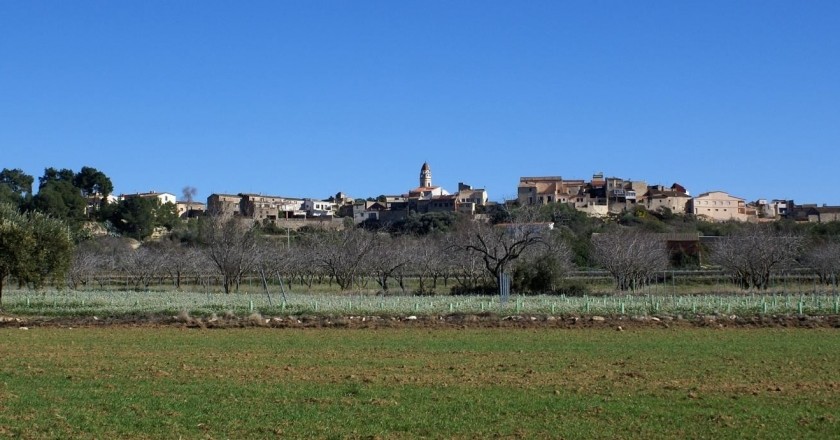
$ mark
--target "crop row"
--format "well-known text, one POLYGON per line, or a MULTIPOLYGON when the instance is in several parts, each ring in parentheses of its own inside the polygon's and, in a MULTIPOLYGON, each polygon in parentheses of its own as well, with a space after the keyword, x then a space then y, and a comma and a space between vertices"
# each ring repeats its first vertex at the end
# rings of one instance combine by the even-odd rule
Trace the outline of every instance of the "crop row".
POLYGON ((25 289, 4 294, 3 311, 23 315, 64 316, 113 316, 131 314, 176 314, 183 311, 196 315, 219 313, 278 315, 438 315, 454 313, 472 314, 483 313, 539 315, 657 315, 726 314, 745 315, 768 314, 795 314, 818 315, 840 313, 840 295, 829 293, 806 293, 673 295, 621 295, 590 297, 569 297, 561 295, 512 296, 506 302, 498 296, 435 296, 431 297, 321 294, 294 294, 285 296, 260 294, 234 294, 179 292, 60 291, 37 293, 25 289))

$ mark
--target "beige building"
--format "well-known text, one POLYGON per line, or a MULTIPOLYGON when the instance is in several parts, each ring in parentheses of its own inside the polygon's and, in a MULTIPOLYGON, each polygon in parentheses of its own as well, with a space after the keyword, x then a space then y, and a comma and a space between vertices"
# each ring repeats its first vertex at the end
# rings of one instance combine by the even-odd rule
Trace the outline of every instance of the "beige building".
POLYGON ((124 194, 119 197, 119 199, 139 198, 154 199, 158 200, 161 205, 168 203, 175 205, 176 203, 176 195, 169 193, 161 193, 153 191, 149 191, 151 192, 144 193, 124 194))
POLYGON ((707 219, 711 221, 726 221, 730 220, 745 221, 749 220, 749 216, 747 212, 745 199, 739 198, 722 191, 713 191, 698 195, 692 199, 690 206, 690 212, 698 217, 707 219))
POLYGON ((478 207, 483 207, 487 205, 489 200, 486 189, 476 189, 459 181, 458 188, 458 193, 455 195, 457 211, 461 213, 472 215, 476 213, 478 207))
POLYGON ((691 197, 683 191, 677 190, 678 185, 674 185, 669 190, 662 186, 653 186, 649 187, 647 193, 643 199, 645 207, 650 211, 658 211, 666 208, 675 214, 686 214, 691 200, 691 197))
POLYGON ((240 212, 242 216, 259 221, 275 221, 283 218, 306 217, 306 212, 303 199, 255 194, 240 194, 240 212))
POLYGON ((605 179, 605 187, 607 202, 609 206, 609 211, 613 213, 619 213, 633 208, 638 204, 643 203, 645 194, 648 192, 648 187, 645 181, 631 181, 619 178, 611 177, 605 179))
POLYGON ((176 204, 177 213, 180 218, 188 218, 197 217, 201 215, 206 212, 206 204, 201 202, 191 201, 178 201, 176 204))
POLYGON ((241 215, 240 208, 240 203, 242 199, 241 195, 221 194, 211 194, 207 199, 207 212, 212 215, 231 216, 237 216, 241 215))
POLYGON ((586 196, 584 193, 585 184, 584 180, 565 180, 559 176, 543 176, 541 177, 521 177, 517 192, 517 197, 518 201, 521 206, 532 205, 542 205, 552 203, 566 203, 575 206, 586 206, 586 196))

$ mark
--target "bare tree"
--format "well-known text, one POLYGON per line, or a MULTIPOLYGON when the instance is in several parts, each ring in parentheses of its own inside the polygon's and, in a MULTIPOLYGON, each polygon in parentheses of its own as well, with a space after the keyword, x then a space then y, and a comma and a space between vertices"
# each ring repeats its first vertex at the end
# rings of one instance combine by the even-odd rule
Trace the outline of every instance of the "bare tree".
POLYGON ((668 257, 664 241, 651 234, 621 229, 611 232, 592 235, 593 255, 594 260, 612 275, 619 290, 624 291, 637 289, 646 283, 657 273, 665 269, 668 263, 668 257))
POLYGON ((252 222, 235 217, 226 218, 218 215, 214 215, 207 218, 202 224, 200 230, 201 241, 205 244, 203 251, 206 257, 211 261, 221 277, 225 293, 230 293, 235 287, 237 291, 243 275, 252 270, 258 256, 257 248, 258 236, 258 230, 252 222))
MULTIPOLYGON (((389 291, 389 280, 396 278, 412 263, 412 254, 413 248, 411 245, 410 238, 404 236, 392 237, 386 234, 375 234, 374 238, 376 242, 367 260, 369 269, 374 274, 377 283, 386 295, 389 291)), ((404 292, 404 284, 400 281, 400 287, 404 292)))
POLYGON ((474 252, 470 252, 456 246, 451 246, 443 249, 443 261, 448 267, 447 269, 456 282, 462 292, 472 292, 480 288, 484 281, 486 281, 487 273, 482 260, 478 253, 474 252))
POLYGON ((130 282, 134 285, 135 290, 139 290, 142 287, 147 290, 154 279, 160 275, 163 270, 164 260, 164 254, 158 248, 150 246, 143 246, 136 249, 127 249, 117 255, 116 263, 118 269, 126 278, 130 282))
POLYGON ((775 232, 769 227, 761 225, 750 225, 728 236, 722 238, 711 247, 711 261, 720 266, 726 271, 744 288, 768 289, 772 274, 795 263, 795 258, 801 253, 804 241, 802 237, 775 232))
POLYGON ((292 246, 285 270, 285 274, 289 285, 292 285, 295 278, 298 280, 299 284, 304 285, 308 288, 311 289, 318 272, 322 270, 318 265, 313 264, 315 251, 312 246, 313 240, 309 239, 304 239, 302 244, 296 244, 292 246))
POLYGON ((106 236, 89 240, 82 243, 77 247, 76 254, 68 281, 71 287, 86 284, 87 280, 91 279, 97 283, 100 289, 106 289, 114 280, 114 276, 119 274, 118 260, 119 256, 134 249, 132 243, 136 243, 134 240, 110 236, 106 236))
POLYGON ((418 277, 419 284, 417 293, 422 294, 434 294, 437 284, 437 280, 449 269, 445 259, 447 258, 445 250, 449 245, 442 242, 440 236, 436 235, 428 235, 412 238, 411 254, 411 273, 418 277), (432 283, 431 287, 427 286, 427 281, 431 278, 432 283))
POLYGON ((195 247, 169 241, 164 241, 157 245, 158 250, 162 253, 163 260, 163 270, 172 281, 175 288, 180 291, 184 279, 197 272, 198 262, 203 257, 195 247))
POLYGON ((828 284, 837 284, 840 273, 840 243, 836 242, 829 242, 816 245, 806 252, 803 259, 803 263, 815 271, 821 282, 828 284))
POLYGON ((545 236, 549 225, 538 223, 513 223, 494 225, 478 222, 472 222, 461 227, 456 237, 456 246, 465 252, 477 254, 481 259, 488 274, 493 278, 498 289, 500 275, 506 272, 511 263, 530 250, 540 246, 547 246, 545 236))
POLYGON ((75 290, 81 286, 86 286, 91 279, 96 275, 100 266, 101 257, 92 246, 79 245, 75 250, 67 276, 67 283, 70 288, 75 290))
POLYGON ((308 244, 312 249, 313 262, 325 270, 336 282, 342 290, 347 290, 355 283, 359 282, 359 278, 364 275, 364 269, 368 264, 369 259, 376 248, 376 243, 373 233, 360 229, 353 228, 339 231, 327 231, 321 234, 311 236, 307 238, 308 244))

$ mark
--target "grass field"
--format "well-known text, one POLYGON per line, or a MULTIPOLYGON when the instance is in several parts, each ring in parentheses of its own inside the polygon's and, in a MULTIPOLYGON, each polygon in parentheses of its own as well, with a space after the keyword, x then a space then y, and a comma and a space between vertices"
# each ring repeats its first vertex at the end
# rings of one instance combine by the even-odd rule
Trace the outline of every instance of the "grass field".
POLYGON ((66 328, 0 329, 0 438, 435 438, 837 438, 840 433, 840 335, 837 330, 749 329, 723 330, 698 329, 591 330, 411 329, 353 330, 282 330, 260 329, 197 330, 146 327, 66 328))

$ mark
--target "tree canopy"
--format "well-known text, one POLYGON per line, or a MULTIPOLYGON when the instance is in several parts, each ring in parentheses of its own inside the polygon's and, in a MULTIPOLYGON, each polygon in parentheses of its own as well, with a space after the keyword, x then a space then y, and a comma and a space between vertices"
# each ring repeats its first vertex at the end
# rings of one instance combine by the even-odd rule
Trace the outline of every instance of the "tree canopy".
POLYGON ((43 286, 47 281, 61 278, 68 271, 73 251, 73 243, 69 229, 63 222, 38 212, 21 213, 11 204, 0 204, 0 301, 2 301, 2 292, 4 283, 9 276, 14 276, 20 283, 31 283, 37 288, 43 286))
POLYGON ((84 166, 73 178, 74 186, 80 189, 82 195, 86 197, 96 195, 103 199, 113 192, 113 185, 110 179, 103 172, 91 167, 84 166))
POLYGON ((20 207, 32 197, 32 186, 34 181, 33 177, 25 173, 19 169, 8 169, 4 168, 0 173, 0 203, 10 203, 20 207))

